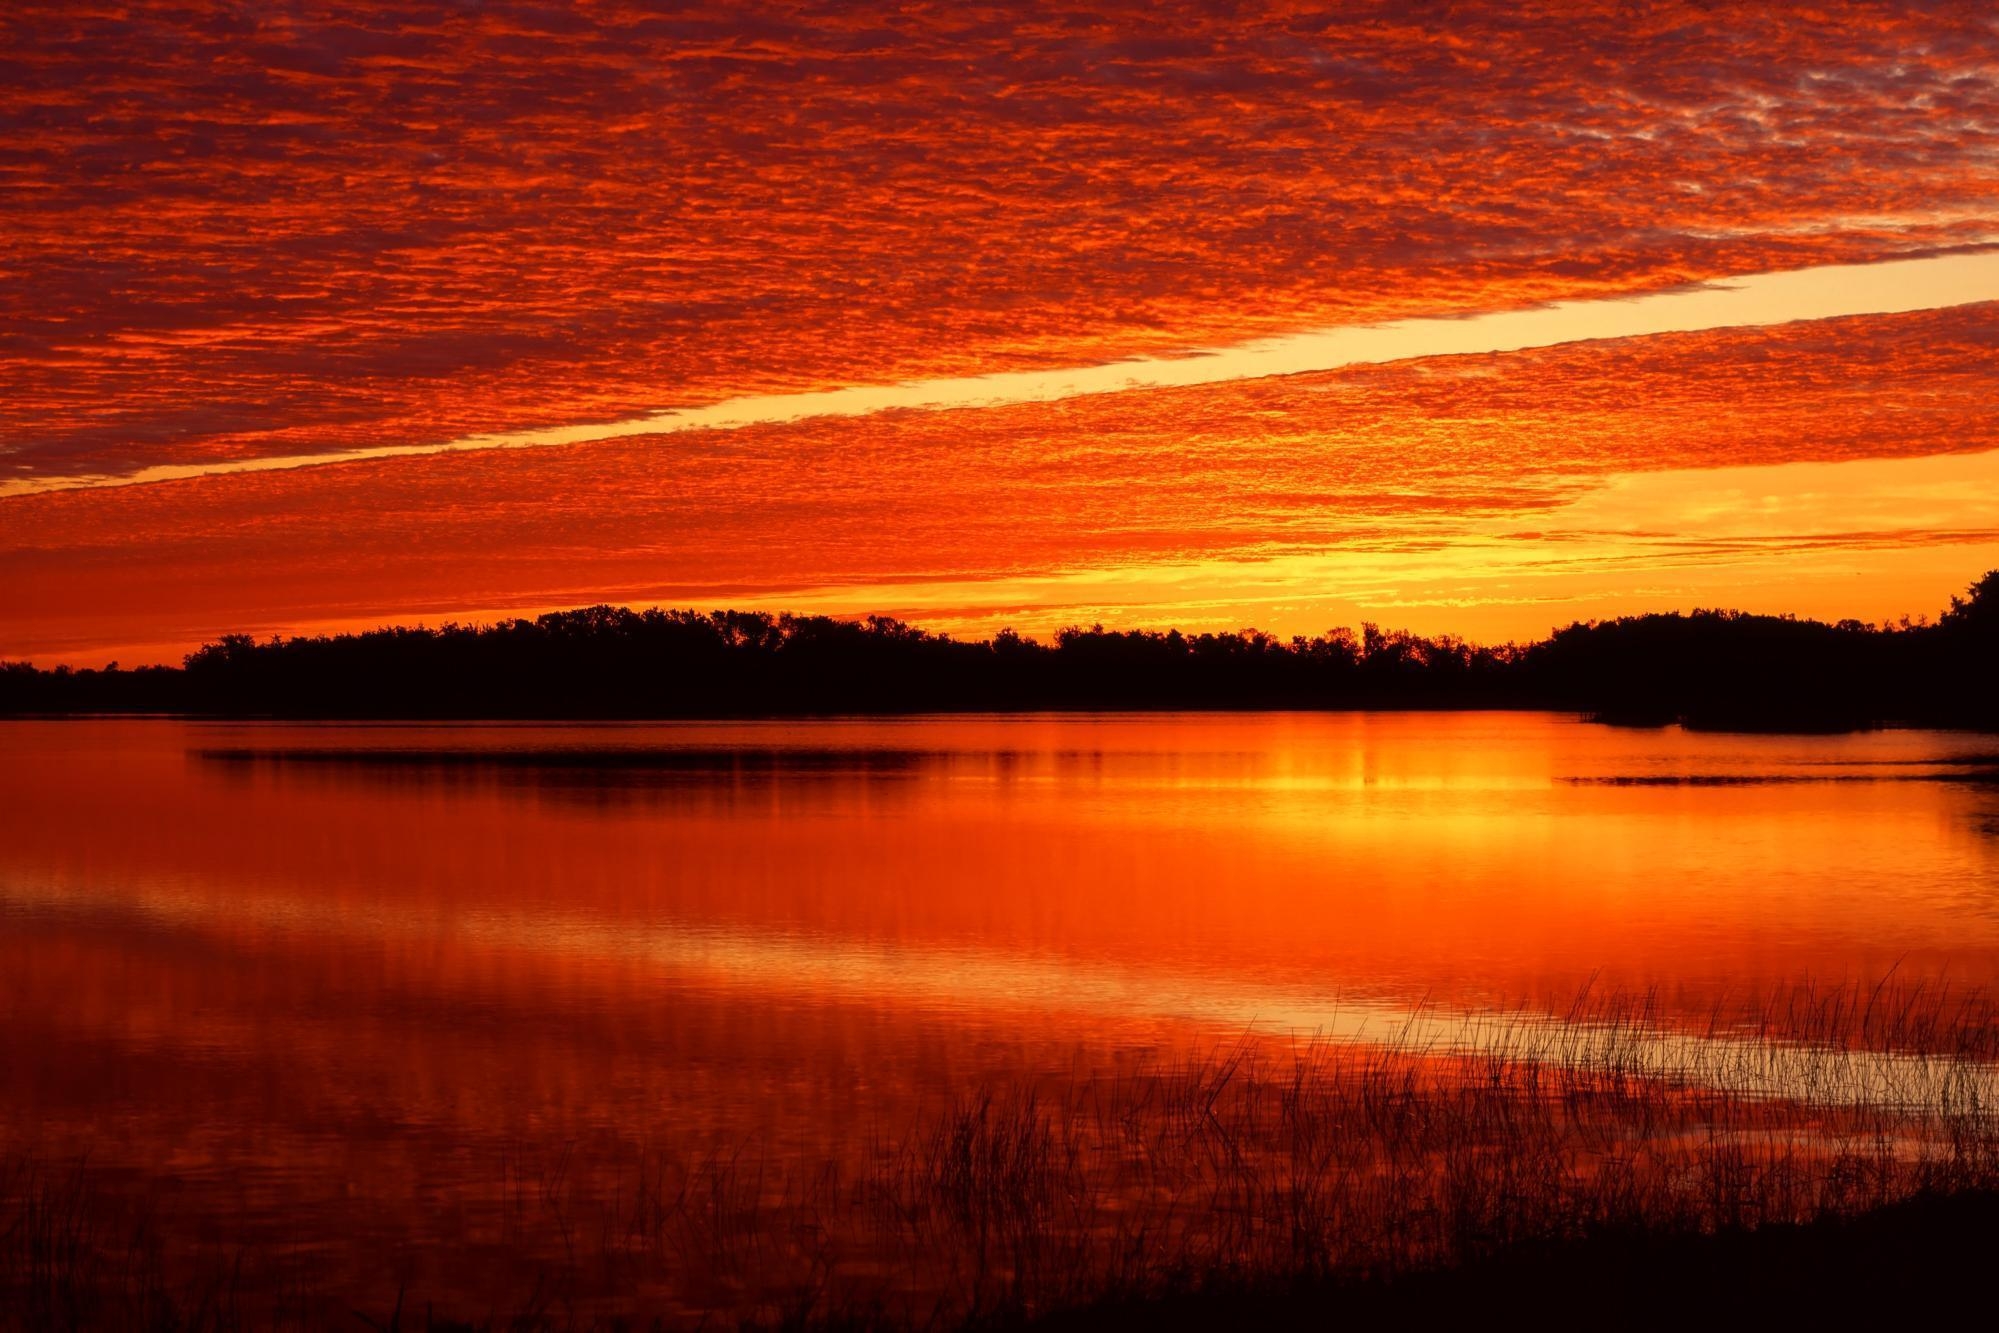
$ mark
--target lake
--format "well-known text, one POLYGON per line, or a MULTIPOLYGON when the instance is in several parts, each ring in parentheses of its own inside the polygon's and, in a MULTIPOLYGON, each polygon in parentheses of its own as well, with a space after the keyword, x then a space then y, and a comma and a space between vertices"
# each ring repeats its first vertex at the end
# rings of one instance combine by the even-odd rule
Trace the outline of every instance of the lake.
POLYGON ((254 1247, 264 1295, 326 1283, 391 1302, 402 1288, 487 1311, 642 1290, 676 1313, 736 1309, 757 1284, 753 1262, 684 1246, 646 1269, 577 1276, 579 1247, 609 1255, 611 1222, 670 1177, 682 1217, 689 1183, 761 1197, 868 1170, 904 1125, 991 1088, 1102 1086, 1195 1054, 1321 1039, 1391 1048, 1410 1025, 1499 1010, 1558 1025, 1581 995, 1630 998, 1648 1032, 1714 1035, 1716 1019, 1798 991, 1972 994, 1999 975, 1999 744, 1981 735, 1892 731, 1817 738, 1617 729, 1548 714, 1110 715, 607 725, 332 725, 103 720, 0 723, 0 1149, 44 1174, 83 1160, 95 1185, 216 1255, 254 1247))

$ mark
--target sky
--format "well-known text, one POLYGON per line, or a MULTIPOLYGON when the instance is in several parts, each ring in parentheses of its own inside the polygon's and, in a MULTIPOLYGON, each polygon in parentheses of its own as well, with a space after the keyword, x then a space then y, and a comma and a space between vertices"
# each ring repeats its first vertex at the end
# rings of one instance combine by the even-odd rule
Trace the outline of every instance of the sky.
POLYGON ((1491 640, 1535 637, 1577 618, 1717 605, 1873 620, 1938 610, 1999 555, 1999 12, 1974 4, 1059 5, 486 3, 28 4, 0 15, 0 659, 172 661, 205 638, 524 614, 601 601, 891 614, 959 634, 1101 622, 1309 633, 1362 620, 1491 640))

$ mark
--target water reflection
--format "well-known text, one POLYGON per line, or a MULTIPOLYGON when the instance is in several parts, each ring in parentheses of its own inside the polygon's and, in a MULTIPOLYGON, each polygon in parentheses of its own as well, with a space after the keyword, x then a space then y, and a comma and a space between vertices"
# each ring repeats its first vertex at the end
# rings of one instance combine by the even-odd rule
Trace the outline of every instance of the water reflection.
POLYGON ((755 1135, 805 1161, 987 1080, 1089 1076, 1150 1054, 1287 1029, 1363 1039, 1433 1021, 1432 1044, 1461 1039, 1464 1012, 1498 1001, 1559 1016, 1580 987, 1649 994, 1648 1031, 1705 1033, 1718 1001, 1806 978, 1988 984, 1999 970, 1999 811, 1990 738, 1909 732, 1795 739, 1620 731, 1549 717, 1255 715, 560 727, 359 727, 107 722, 0 725, 0 1047, 10 1074, 0 1104, 6 1144, 87 1153, 140 1179, 172 1178, 203 1208, 250 1226, 310 1227, 358 1273, 421 1239, 462 1256, 490 1252, 477 1206, 509 1154, 715 1148, 755 1135))
POLYGON ((1900 733, 1806 739, 1619 732, 1555 719, 1473 716, 1038 719, 566 728, 208 727, 155 724, 18 725, 8 732, 10 834, 0 865, 9 895, 41 890, 110 909, 163 882, 220 921, 267 895, 295 914, 423 922, 445 935, 479 914, 592 922, 610 932, 657 925, 843 942, 929 944, 1094 961, 1230 988, 1254 980, 1314 993, 1483 998, 1564 992, 1591 975, 1627 986, 1704 987, 1787 975, 1860 977, 1896 964, 1983 977, 1999 952, 1992 924, 1992 756, 1978 738, 1900 733))

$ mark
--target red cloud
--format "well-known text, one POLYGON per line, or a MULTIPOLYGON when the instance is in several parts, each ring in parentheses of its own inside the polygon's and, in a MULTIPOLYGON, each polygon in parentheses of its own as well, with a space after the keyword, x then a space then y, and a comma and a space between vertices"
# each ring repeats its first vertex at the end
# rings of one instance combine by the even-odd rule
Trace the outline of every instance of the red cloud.
MULTIPOLYGON (((1610 472, 1913 456, 1999 447, 1999 305, 1944 311, 1583 344, 1483 357, 1455 357, 1189 389, 1144 391, 994 409, 890 414, 560 448, 442 455, 13 498, 0 534, 0 656, 86 643, 184 642, 230 629, 658 596, 657 589, 722 592, 1000 576, 1409 542, 1445 544, 1468 532, 1531 528, 1610 472)), ((1914 529, 1881 540, 1921 541, 1914 529)))
POLYGON ((383 2, 238 8, 17 6, 0 49, 0 269, 0 466, 28 476, 448 438, 474 431, 596 420, 754 391, 1086 361, 1318 324, 1476 308, 1952 245, 1983 232, 1999 194, 1994 21, 1975 6, 1837 4, 1783 12, 1697 6, 1465 5, 1426 25, 1386 2, 1316 16, 1285 6, 989 7, 905 4, 692 9, 494 3, 466 12, 383 2))

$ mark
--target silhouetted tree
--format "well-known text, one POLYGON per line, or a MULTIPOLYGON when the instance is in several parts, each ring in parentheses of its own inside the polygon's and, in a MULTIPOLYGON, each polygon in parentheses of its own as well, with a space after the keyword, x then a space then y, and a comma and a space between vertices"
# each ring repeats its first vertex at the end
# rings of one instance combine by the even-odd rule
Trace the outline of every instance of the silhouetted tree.
POLYGON ((860 621, 772 613, 587 607, 485 626, 391 627, 355 634, 267 639, 228 634, 188 655, 182 669, 38 670, 25 663, 0 663, 0 712, 174 711, 273 716, 713 716, 1029 708, 1146 708, 1543 707, 1579 711, 1612 721, 1762 729, 1849 728, 1888 721, 1999 727, 1990 681, 1999 676, 1999 570, 1980 579, 1935 622, 1872 626, 1708 610, 1573 624, 1532 645, 1492 647, 1364 625, 1283 640, 1254 628, 1222 633, 1066 627, 1044 644, 1006 629, 987 642, 962 642, 877 615, 860 621))

